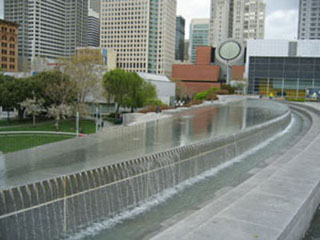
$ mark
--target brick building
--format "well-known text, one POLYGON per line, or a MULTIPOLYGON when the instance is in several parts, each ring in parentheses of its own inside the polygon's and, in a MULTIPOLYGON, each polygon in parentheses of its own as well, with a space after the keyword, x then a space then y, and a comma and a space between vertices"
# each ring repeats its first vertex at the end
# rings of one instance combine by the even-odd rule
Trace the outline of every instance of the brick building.
POLYGON ((0 68, 5 72, 17 72, 18 70, 18 28, 20 26, 16 23, 3 20, 0 19, 0 51, 1 55, 0 60, 0 68))
POLYGON ((220 67, 216 65, 213 65, 214 59, 214 49, 209 46, 197 46, 196 60, 196 64, 181 64, 173 65, 172 75, 172 79, 176 81, 181 81, 186 88, 186 94, 190 96, 194 95, 196 93, 215 87, 220 87, 219 79, 220 71, 220 67))

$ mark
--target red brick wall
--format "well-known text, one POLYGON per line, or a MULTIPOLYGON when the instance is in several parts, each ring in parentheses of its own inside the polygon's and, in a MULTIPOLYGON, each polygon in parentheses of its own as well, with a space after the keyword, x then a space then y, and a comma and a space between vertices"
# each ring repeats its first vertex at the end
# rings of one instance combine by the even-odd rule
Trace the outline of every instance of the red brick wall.
POLYGON ((196 64, 199 65, 210 65, 211 61, 211 55, 212 47, 208 46, 198 46, 196 50, 196 64))
POLYGON ((219 80, 220 68, 219 66, 211 65, 192 65, 190 64, 186 65, 180 64, 176 64, 178 65, 173 65, 172 78, 173 80, 190 81, 203 81, 216 82, 219 80))
POLYGON ((245 66, 232 66, 232 80, 243 80, 243 78, 245 70, 245 66))

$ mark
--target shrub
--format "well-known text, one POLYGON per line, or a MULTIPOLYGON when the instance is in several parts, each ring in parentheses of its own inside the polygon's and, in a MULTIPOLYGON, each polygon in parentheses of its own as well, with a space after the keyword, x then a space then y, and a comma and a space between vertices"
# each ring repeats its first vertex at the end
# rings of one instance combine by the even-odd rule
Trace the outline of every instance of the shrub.
POLYGON ((202 91, 204 92, 200 92, 195 95, 193 99, 193 100, 197 100, 201 101, 205 100, 209 93, 207 92, 209 91, 202 91))
POLYGON ((237 88, 231 86, 227 84, 223 84, 221 87, 221 90, 228 90, 229 94, 234 94, 237 89, 237 88))
POLYGON ((220 90, 216 91, 216 94, 219 95, 228 95, 229 93, 229 91, 227 90, 220 90))

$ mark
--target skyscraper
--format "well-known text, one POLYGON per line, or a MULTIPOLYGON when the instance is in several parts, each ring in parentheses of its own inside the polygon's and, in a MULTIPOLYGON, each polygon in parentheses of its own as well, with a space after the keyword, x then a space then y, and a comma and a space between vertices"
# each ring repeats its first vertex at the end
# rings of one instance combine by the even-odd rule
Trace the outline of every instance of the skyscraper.
POLYGON ((118 53, 118 57, 117 61, 118 67, 130 71, 136 71, 163 74, 169 76, 171 75, 171 67, 174 61, 175 49, 176 0, 103 0, 101 7, 101 33, 100 46, 104 48, 114 48, 118 53))
POLYGON ((100 17, 101 0, 89 0, 89 8, 90 8, 94 11, 99 14, 100 17))
POLYGON ((190 37, 189 54, 191 63, 196 63, 196 50, 198 46, 209 46, 209 26, 210 20, 208 19, 193 19, 191 20, 190 29, 190 37))
POLYGON ((100 21, 99 14, 89 8, 88 21, 88 30, 87 32, 88 46, 95 47, 99 47, 100 43, 100 21))
POLYGON ((175 56, 175 60, 179 60, 183 61, 184 59, 184 51, 185 33, 185 20, 182 16, 178 16, 177 18, 176 16, 176 39, 175 56))
POLYGON ((87 46, 87 32, 88 10, 88 0, 68 1, 56 0, 58 1, 50 0, 45 1, 29 0, 4 0, 4 18, 9 21, 12 21, 20 24, 18 45, 19 65, 19 71, 29 69, 30 63, 33 57, 55 58, 66 57, 75 54, 75 47, 87 46))
POLYGON ((299 13, 299 18, 298 35, 298 39, 308 39, 312 40, 316 39, 320 39, 320 4, 319 0, 300 0, 299 13))
POLYGON ((248 39, 264 39, 265 11, 265 3, 261 0, 211 0, 210 32, 210 44, 215 46, 229 38, 231 38, 241 41, 239 42, 245 41, 248 39))

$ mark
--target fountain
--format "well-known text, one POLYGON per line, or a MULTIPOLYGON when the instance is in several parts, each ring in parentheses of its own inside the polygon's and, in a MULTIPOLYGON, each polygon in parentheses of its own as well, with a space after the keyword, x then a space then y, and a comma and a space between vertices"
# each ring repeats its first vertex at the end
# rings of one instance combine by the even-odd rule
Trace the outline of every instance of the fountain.
MULTIPOLYGON (((210 137, 185 144, 172 147, 131 159, 127 159, 110 164, 47 179, 4 189, 0 191, 0 239, 59 239, 75 233, 91 224, 116 216, 119 212, 132 209, 141 203, 162 192, 231 160, 260 144, 287 128, 291 120, 290 109, 286 108, 280 114, 273 118, 256 125, 250 125, 246 127, 240 126, 241 131, 210 137)), ((137 138, 137 130, 144 127, 140 126, 130 127, 130 133, 126 132, 122 134, 130 134, 137 138)), ((119 136, 120 129, 116 129, 110 136, 114 137, 119 136)))

